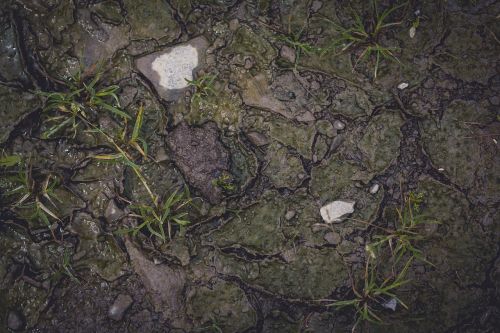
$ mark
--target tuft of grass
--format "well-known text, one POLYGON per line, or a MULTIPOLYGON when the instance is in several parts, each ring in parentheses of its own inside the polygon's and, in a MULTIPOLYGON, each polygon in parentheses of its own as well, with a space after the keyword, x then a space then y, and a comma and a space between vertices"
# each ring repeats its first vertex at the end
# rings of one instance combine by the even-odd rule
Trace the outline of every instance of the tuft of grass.
POLYGON ((20 164, 22 160, 22 158, 18 155, 7 155, 3 152, 0 156, 0 168, 7 168, 15 166, 20 164))
POLYGON ((99 113, 104 111, 109 113, 122 119, 130 119, 130 116, 121 109, 117 93, 120 88, 116 85, 106 86, 100 86, 100 81, 102 76, 102 72, 93 73, 93 69, 83 73, 79 72, 65 81, 65 86, 66 90, 61 92, 38 92, 38 94, 46 98, 46 102, 43 111, 46 117, 43 121, 49 124, 49 128, 42 133, 42 138, 47 139, 52 137, 64 130, 69 130, 73 139, 78 132, 78 128, 82 119, 88 119, 95 118, 99 113))
POLYGON ((62 253, 61 261, 54 266, 56 267, 51 267, 51 279, 54 281, 58 281, 64 277, 68 277, 72 281, 76 283, 80 284, 80 280, 78 279, 77 274, 75 269, 71 263, 71 252, 68 250, 64 250, 63 255, 62 253))
POLYGON ((406 278, 408 270, 413 260, 413 256, 408 260, 401 271, 397 274, 384 278, 380 278, 375 264, 371 266, 369 256, 365 265, 364 275, 361 282, 362 288, 357 288, 353 280, 352 287, 352 291, 354 296, 353 299, 336 301, 328 305, 339 309, 349 307, 353 307, 356 311, 356 319, 352 331, 354 332, 356 327, 362 322, 383 323, 380 312, 384 310, 383 304, 392 300, 406 309, 408 309, 407 305, 397 297, 396 293, 397 289, 409 282, 406 278))
POLYGON ((283 36, 278 37, 278 39, 286 44, 290 47, 295 51, 295 61, 294 66, 296 69, 302 56, 303 55, 310 55, 314 53, 318 53, 321 50, 307 42, 302 41, 301 33, 297 34, 291 34, 283 36))
POLYGON ((387 234, 373 236, 375 241, 367 246, 366 250, 373 259, 381 252, 383 246, 388 245, 392 256, 397 264, 407 253, 417 259, 434 266, 431 262, 426 259, 422 251, 416 247, 417 243, 425 239, 425 237, 422 233, 422 227, 431 224, 440 224, 436 221, 430 220, 424 215, 420 213, 420 205, 424 198, 423 193, 415 193, 411 192, 403 201, 402 207, 397 210, 397 219, 394 224, 394 229, 383 229, 387 234))
POLYGON ((211 319, 211 323, 209 325, 199 328, 195 329, 195 332, 200 332, 219 333, 223 333, 223 331, 216 321, 213 319, 211 319))
POLYGON ((378 7, 376 0, 372 1, 372 12, 370 19, 364 20, 356 11, 352 14, 354 22, 351 27, 346 28, 327 18, 324 19, 332 24, 337 32, 337 36, 333 38, 329 46, 322 51, 323 54, 333 52, 334 56, 351 50, 358 53, 353 69, 354 70, 361 61, 369 61, 373 59, 375 63, 373 73, 375 80, 377 77, 381 60, 387 60, 401 63, 394 53, 398 49, 397 47, 385 46, 381 44, 380 37, 383 31, 387 29, 401 24, 401 21, 393 22, 387 22, 389 16, 397 10, 406 5, 405 3, 388 8, 381 12, 378 7))
POLYGON ((190 80, 185 79, 188 84, 188 86, 193 88, 193 93, 191 97, 191 103, 198 103, 205 98, 211 95, 216 95, 214 88, 214 82, 218 75, 204 75, 196 79, 190 80))
POLYGON ((182 228, 190 224, 190 222, 187 218, 188 213, 185 209, 191 202, 189 191, 186 189, 180 192, 176 190, 169 196, 155 206, 143 204, 139 204, 132 207, 135 213, 130 216, 138 218, 140 222, 138 226, 127 231, 132 233, 134 237, 141 231, 145 229, 162 242, 172 239, 172 230, 174 225, 178 226, 182 228))
POLYGON ((225 171, 220 174, 220 176, 215 179, 212 180, 212 184, 215 186, 220 188, 225 191, 230 192, 235 191, 236 187, 233 181, 233 178, 230 173, 229 173, 225 171))
POLYGON ((60 185, 57 177, 51 174, 46 175, 40 174, 34 175, 32 166, 30 161, 23 162, 19 156, 8 156, 2 158, 4 166, 7 159, 9 167, 2 170, 2 177, 0 183, 1 194, 0 199, 15 214, 34 222, 42 222, 50 229, 55 240, 57 240, 53 231, 53 224, 51 220, 61 221, 54 211, 58 209, 55 202, 62 202, 55 194, 55 189, 60 185))

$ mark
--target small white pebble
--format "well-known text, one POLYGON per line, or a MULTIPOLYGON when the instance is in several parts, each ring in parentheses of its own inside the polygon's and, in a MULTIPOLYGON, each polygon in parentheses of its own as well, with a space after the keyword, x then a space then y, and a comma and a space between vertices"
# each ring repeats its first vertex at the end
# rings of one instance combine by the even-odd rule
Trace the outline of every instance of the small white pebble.
POLYGON ((402 83, 401 83, 396 87, 401 90, 406 89, 409 85, 408 83, 404 82, 402 83))
POLYGON ((378 191, 380 187, 380 185, 378 184, 373 184, 370 188, 369 190, 370 194, 376 194, 378 191))
POLYGON ((414 38, 416 33, 416 27, 412 26, 409 31, 409 34, 410 38, 414 38))
POLYGON ((439 168, 438 171, 442 172, 442 171, 446 170, 443 168, 439 168))
POLYGON ((498 144, 497 140, 493 138, 493 142, 496 144, 498 144))

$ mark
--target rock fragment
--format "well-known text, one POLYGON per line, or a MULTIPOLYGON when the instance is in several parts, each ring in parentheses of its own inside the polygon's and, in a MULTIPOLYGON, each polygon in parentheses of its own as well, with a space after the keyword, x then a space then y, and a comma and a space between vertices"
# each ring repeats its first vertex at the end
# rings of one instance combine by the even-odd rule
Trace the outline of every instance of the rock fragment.
POLYGON ((263 133, 253 131, 246 134, 251 143, 259 147, 269 144, 269 140, 263 133))
POLYGON ((194 187, 206 198, 213 204, 219 203, 222 198, 222 190, 213 184, 213 180, 217 178, 223 171, 229 172, 229 155, 226 149, 219 140, 218 132, 215 123, 207 123, 200 127, 191 127, 184 123, 180 123, 167 138, 167 143, 172 151, 172 156, 175 163, 186 178, 187 182, 194 187))
POLYGON ((159 95, 164 99, 170 101, 177 99, 189 85, 186 80, 193 80, 193 75, 203 62, 205 53, 208 46, 208 41, 203 37, 197 37, 188 42, 165 49, 165 50, 153 53, 140 58, 136 61, 136 65, 140 72, 149 79, 156 89, 159 95))
POLYGON ((146 257, 142 253, 128 238, 125 243, 134 270, 140 277, 150 296, 153 305, 156 311, 161 312, 176 326, 180 326, 184 324, 184 315, 183 310, 185 305, 184 302, 185 297, 183 292, 186 282, 185 271, 176 267, 171 267, 167 265, 157 265, 146 257))
POLYGON ((296 214, 296 211, 294 210, 288 210, 285 215, 285 219, 289 221, 290 220, 294 218, 296 214))
POLYGON ((324 238, 329 244, 336 245, 340 243, 341 241, 341 237, 339 233, 335 232, 330 232, 326 234, 325 234, 324 238))
POLYGON ((324 206, 320 208, 320 213, 323 219, 326 223, 330 223, 337 222, 341 221, 345 216, 354 212, 354 208, 355 202, 353 201, 345 201, 339 200, 331 202, 324 206))
POLYGON ((369 190, 370 194, 376 194, 378 191, 380 187, 380 185, 376 183, 372 185, 369 190))
POLYGON ((335 120, 333 124, 333 127, 337 130, 343 130, 345 128, 345 124, 341 121, 339 120, 335 120))
POLYGON ((118 321, 122 320, 125 313, 128 308, 132 305, 133 301, 132 297, 128 295, 124 294, 119 294, 111 306, 108 311, 108 317, 116 321, 118 321))
POLYGON ((106 208, 104 216, 108 223, 110 223, 118 220, 124 216, 126 216, 125 215, 124 211, 117 206, 115 201, 116 200, 112 199, 108 202, 108 204, 106 208))

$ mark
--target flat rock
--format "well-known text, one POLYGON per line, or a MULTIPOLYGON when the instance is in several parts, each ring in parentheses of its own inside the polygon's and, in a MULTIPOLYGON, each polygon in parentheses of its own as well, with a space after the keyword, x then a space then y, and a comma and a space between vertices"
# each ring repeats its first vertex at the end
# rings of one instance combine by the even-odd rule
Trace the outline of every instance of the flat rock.
POLYGON ((146 257, 127 237, 125 244, 134 270, 140 277, 150 296, 151 301, 156 311, 161 312, 175 325, 182 325, 184 321, 184 316, 183 312, 184 306, 184 297, 183 292, 186 282, 185 272, 181 269, 164 265, 157 265, 146 257))
POLYGON ((343 217, 354 212, 354 208, 355 202, 353 201, 347 201, 337 200, 339 201, 334 201, 320 208, 320 213, 323 219, 327 223, 338 222, 342 220, 343 217))
POLYGON ((108 317, 116 321, 120 321, 123 318, 124 314, 128 308, 132 305, 133 301, 132 297, 128 295, 124 294, 119 294, 111 306, 108 311, 108 317))
POLYGON ((105 215, 104 215, 108 223, 110 223, 118 220, 125 216, 125 212, 117 206, 115 201, 116 200, 112 199, 108 202, 108 204, 105 211, 105 215))
POLYGON ((330 244, 334 245, 338 245, 341 241, 341 236, 339 233, 335 232, 328 232, 324 237, 325 241, 326 241, 330 244))
POLYGON ((205 52, 208 46, 208 42, 205 38, 200 36, 182 44, 167 48, 164 50, 147 55, 137 59, 136 64, 139 71, 151 81, 160 96, 167 101, 173 101, 180 97, 184 91, 188 86, 187 80, 193 80, 194 72, 203 64, 205 52))
POLYGON ((253 144, 259 147, 262 146, 269 144, 269 139, 263 134, 259 132, 253 131, 246 134, 246 135, 248 138, 252 143, 253 144))
POLYGON ((190 127, 185 123, 180 123, 167 138, 167 143, 172 151, 173 155, 173 159, 185 177, 188 183, 198 190, 210 203, 215 204, 220 203, 222 196, 222 190, 218 187, 213 185, 212 181, 218 177, 222 172, 229 170, 229 155, 226 149, 219 140, 216 123, 207 123, 200 127, 190 127))

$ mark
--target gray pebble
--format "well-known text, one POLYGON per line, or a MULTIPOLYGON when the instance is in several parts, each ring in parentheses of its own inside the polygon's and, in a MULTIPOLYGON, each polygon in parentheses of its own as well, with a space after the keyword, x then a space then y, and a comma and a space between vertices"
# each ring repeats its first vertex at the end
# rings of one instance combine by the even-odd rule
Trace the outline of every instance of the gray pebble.
POLYGON ((290 210, 286 212, 285 217, 286 220, 290 220, 295 217, 296 213, 294 210, 290 210))
POLYGON ((258 132, 250 132, 245 135, 247 136, 251 143, 259 147, 262 146, 267 145, 269 142, 268 138, 263 134, 258 132))
POLYGON ((125 216, 125 214, 116 204, 115 200, 111 199, 108 203, 107 207, 104 214, 107 221, 109 223, 116 221, 125 216))
POLYGON ((334 128, 338 130, 343 130, 345 128, 345 124, 341 121, 337 120, 335 120, 333 124, 334 128))
POLYGON ((369 190, 370 194, 376 194, 378 191, 380 187, 380 185, 375 183, 375 184, 372 185, 369 190))
POLYGON ((328 232, 324 237, 325 241, 326 241, 330 244, 336 245, 340 243, 341 241, 341 235, 335 232, 328 232))
POLYGON ((315 13, 319 11, 321 9, 322 5, 323 5, 321 1, 316 0, 312 2, 311 8, 311 12, 315 13))
POLYGON ((288 46, 285 45, 281 47, 280 52, 280 56, 285 59, 291 63, 295 63, 296 57, 295 50, 288 46))
POLYGON ((126 310, 132 305, 133 301, 132 297, 128 295, 124 294, 119 294, 109 309, 108 314, 109 318, 110 318, 116 321, 120 321, 123 317, 126 310))
POLYGON ((489 98, 490 103, 495 106, 496 106, 500 105, 500 98, 497 96, 493 96, 489 98))

